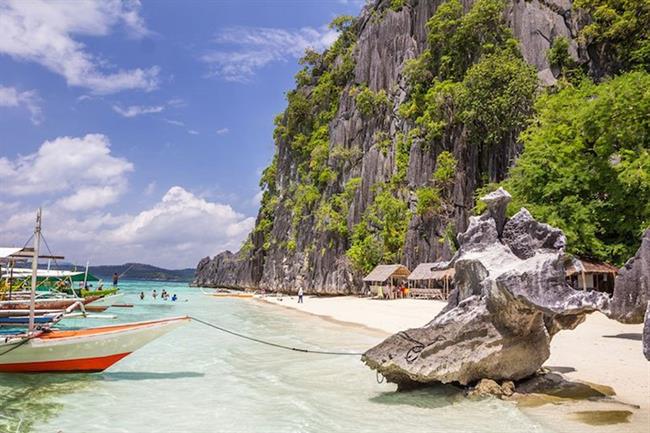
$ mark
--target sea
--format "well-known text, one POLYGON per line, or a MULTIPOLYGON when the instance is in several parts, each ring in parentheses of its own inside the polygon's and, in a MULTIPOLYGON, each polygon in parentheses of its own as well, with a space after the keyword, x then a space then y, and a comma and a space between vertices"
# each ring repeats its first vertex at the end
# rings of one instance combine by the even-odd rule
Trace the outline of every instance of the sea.
MULTIPOLYGON (((404 433, 431 432, 470 433, 549 432, 548 428, 530 418, 512 403, 494 399, 473 401, 463 398, 454 387, 443 386, 407 392, 396 392, 395 385, 384 383, 355 356, 321 355, 288 351, 242 339, 194 321, 141 348, 102 373, 86 374, 0 374, 0 432, 95 433, 206 432, 307 432, 404 433)), ((109 308, 104 314, 115 314, 115 319, 69 319, 60 324, 65 327, 85 327, 186 315, 196 317, 242 334, 288 346, 327 351, 360 352, 382 341, 382 335, 369 329, 340 323, 250 299, 222 299, 206 296, 200 290, 181 283, 124 281, 120 284, 123 294, 113 302, 134 304, 133 308, 109 308), (150 293, 155 289, 159 293, 164 289, 180 298, 177 302, 153 300, 150 293), (142 302, 138 296, 141 291, 147 295, 142 302)), ((284 302, 296 302, 287 297, 284 302)))

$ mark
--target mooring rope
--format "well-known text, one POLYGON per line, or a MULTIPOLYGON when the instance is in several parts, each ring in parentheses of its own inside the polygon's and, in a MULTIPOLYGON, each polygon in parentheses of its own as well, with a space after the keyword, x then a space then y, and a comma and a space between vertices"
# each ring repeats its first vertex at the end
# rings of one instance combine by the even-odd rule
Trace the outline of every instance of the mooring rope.
POLYGON ((315 350, 302 348, 298 348, 284 345, 267 341, 257 338, 245 335, 222 327, 206 321, 190 316, 192 320, 207 326, 232 335, 244 339, 270 346, 286 350, 304 353, 319 354, 325 355, 358 356, 364 355, 362 352, 351 352, 329 351, 315 350))

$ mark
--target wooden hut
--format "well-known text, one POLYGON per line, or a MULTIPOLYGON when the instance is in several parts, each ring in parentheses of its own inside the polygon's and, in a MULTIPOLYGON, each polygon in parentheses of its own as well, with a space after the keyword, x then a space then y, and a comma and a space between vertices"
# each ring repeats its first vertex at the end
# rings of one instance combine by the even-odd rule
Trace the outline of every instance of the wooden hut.
POLYGON ((425 263, 419 264, 407 278, 408 282, 410 296, 414 298, 437 299, 444 300, 448 298, 450 292, 453 287, 453 280, 455 273, 454 268, 450 268, 446 262, 436 262, 434 263, 425 263))
POLYGON ((576 290, 598 291, 613 294, 614 282, 618 269, 611 264, 583 259, 575 259, 566 268, 565 272, 568 283, 576 290))
POLYGON ((398 264, 391 265, 377 265, 367 276, 362 279, 367 289, 364 291, 376 296, 393 298, 395 295, 392 290, 387 290, 387 288, 393 288, 400 284, 404 284, 411 271, 406 266, 398 264))

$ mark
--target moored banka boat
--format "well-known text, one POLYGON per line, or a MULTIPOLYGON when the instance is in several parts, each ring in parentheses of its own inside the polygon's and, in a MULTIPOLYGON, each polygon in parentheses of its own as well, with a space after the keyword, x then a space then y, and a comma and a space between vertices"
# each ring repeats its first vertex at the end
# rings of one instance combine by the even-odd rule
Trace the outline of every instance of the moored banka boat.
POLYGON ((31 335, 13 336, 0 343, 0 372, 24 373, 43 372, 99 372, 104 370, 136 350, 155 339, 188 322, 189 317, 176 317, 167 319, 131 323, 75 330, 49 330, 37 332, 31 335))
POLYGON ((188 316, 75 330, 59 330, 51 328, 74 309, 81 306, 83 312, 83 300, 75 300, 64 312, 37 314, 36 307, 36 292, 41 231, 41 209, 37 213, 32 260, 31 286, 27 316, 13 316, 13 311, 25 312, 18 310, 9 310, 2 319, 11 326, 25 323, 28 327, 28 331, 8 334, 0 341, 0 372, 17 373, 62 372, 99 372, 104 370, 139 348, 190 320, 188 316))

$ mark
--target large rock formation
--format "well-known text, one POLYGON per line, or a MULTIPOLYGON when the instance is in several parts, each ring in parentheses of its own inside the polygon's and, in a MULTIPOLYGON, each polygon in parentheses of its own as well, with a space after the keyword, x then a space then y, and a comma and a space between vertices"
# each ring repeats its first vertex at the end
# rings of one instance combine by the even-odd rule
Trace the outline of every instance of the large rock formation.
POLYGON ((629 259, 624 266, 620 269, 615 281, 615 286, 611 304, 611 313, 610 317, 624 323, 643 323, 647 305, 650 300, 650 228, 643 234, 641 245, 635 256, 629 259))
POLYGON ((456 287, 447 307, 429 323, 422 327, 399 332, 366 352, 362 359, 367 365, 381 373, 388 381, 404 385, 434 382, 469 384, 484 378, 495 380, 517 380, 534 374, 550 356, 550 339, 560 330, 573 328, 583 321, 586 314, 597 310, 607 312, 609 299, 605 294, 573 290, 565 281, 563 252, 565 239, 561 231, 533 219, 526 209, 522 209, 511 219, 506 221, 505 208, 510 199, 509 193, 501 189, 483 199, 488 204, 488 211, 479 217, 471 217, 468 229, 458 237, 461 247, 452 260, 456 273, 456 287))
MULTIPOLYGON (((407 0, 399 11, 391 6, 391 0, 376 0, 365 7, 353 26, 355 43, 352 55, 354 69, 339 98, 337 111, 328 128, 330 154, 327 166, 337 167, 336 178, 321 192, 326 200, 341 192, 349 179, 360 178, 361 182, 348 207, 346 219, 348 233, 358 223, 375 198, 377 186, 388 182, 397 172, 397 135, 407 137, 417 125, 397 115, 399 106, 407 99, 408 85, 403 73, 406 62, 420 55, 427 47, 427 22, 444 0, 407 0), (368 118, 358 109, 351 89, 365 84, 373 92, 386 91, 390 107, 368 118), (356 156, 338 167, 331 151, 336 147, 356 156), (377 138, 381 133, 393 140, 387 150, 382 150, 377 138)), ((228 252, 214 258, 210 264, 203 260, 197 271, 196 284, 215 286, 263 287, 268 290, 295 291, 301 286, 306 293, 347 294, 359 289, 361 275, 353 270, 345 257, 350 240, 318 229, 314 215, 306 216, 292 232, 293 212, 285 197, 301 180, 301 173, 289 143, 277 136, 275 181, 280 192, 280 205, 274 210, 269 242, 254 233, 246 250, 235 256, 228 252)), ((415 189, 429 184, 436 166, 436 158, 443 151, 450 151, 458 162, 454 180, 444 193, 450 203, 448 214, 425 219, 414 211, 409 222, 400 261, 411 269, 420 263, 451 259, 452 250, 444 232, 451 226, 458 232, 465 231, 474 203, 474 192, 484 183, 501 181, 522 146, 516 139, 519 131, 514 131, 498 145, 478 146, 469 142, 466 126, 450 128, 442 138, 432 141, 414 140, 409 150, 406 182, 408 192, 401 197, 413 211, 416 206, 415 189)), ((549 64, 547 52, 553 41, 560 37, 568 38, 570 55, 594 71, 601 71, 603 66, 594 63, 586 50, 579 48, 577 34, 584 20, 572 7, 572 0, 507 0, 504 15, 505 21, 519 41, 522 57, 538 70, 541 84, 554 83, 557 72, 549 64)), ((475 0, 462 0, 467 11, 475 0)), ((259 214, 257 227, 263 222, 259 214)))

